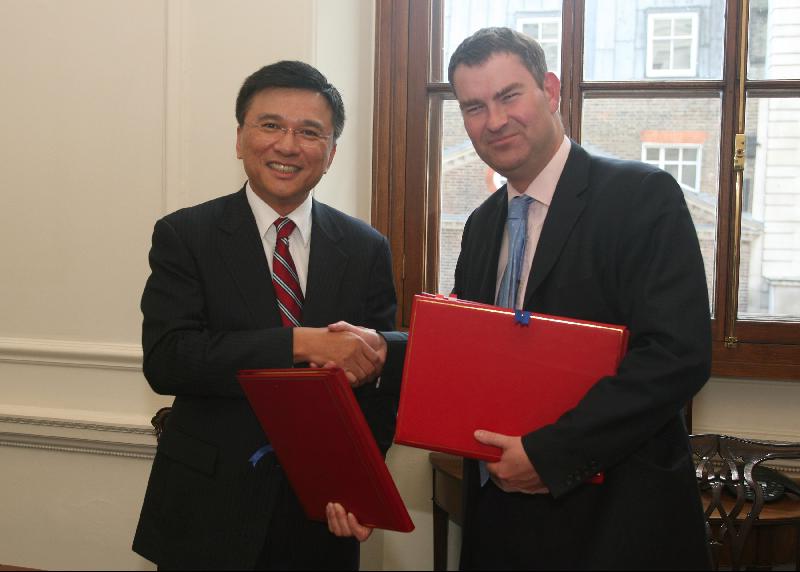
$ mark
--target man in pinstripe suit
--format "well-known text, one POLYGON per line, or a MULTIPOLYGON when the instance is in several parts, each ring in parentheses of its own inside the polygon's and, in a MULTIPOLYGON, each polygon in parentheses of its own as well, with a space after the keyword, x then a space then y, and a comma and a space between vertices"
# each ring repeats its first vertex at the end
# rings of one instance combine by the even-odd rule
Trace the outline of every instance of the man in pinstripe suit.
MULTIPOLYGON (((176 397, 159 443, 132 549, 164 568, 243 569, 357 569, 360 554, 356 538, 337 538, 325 524, 307 521, 274 455, 253 456, 267 445, 265 435, 235 379, 236 370, 334 363, 344 368, 383 454, 392 441, 399 382, 387 375, 376 385, 385 357, 374 330, 393 330, 396 305, 388 241, 366 224, 312 199, 311 192, 331 164, 344 123, 344 108, 338 91, 314 68, 304 63, 283 61, 262 68, 245 80, 237 100, 237 152, 249 180, 240 191, 166 216, 156 223, 150 255, 151 272, 142 297, 144 373, 154 391, 176 397), (373 330, 371 343, 350 332, 329 330, 326 326, 341 320, 373 330)), ((370 532, 353 527, 362 537, 370 532)))

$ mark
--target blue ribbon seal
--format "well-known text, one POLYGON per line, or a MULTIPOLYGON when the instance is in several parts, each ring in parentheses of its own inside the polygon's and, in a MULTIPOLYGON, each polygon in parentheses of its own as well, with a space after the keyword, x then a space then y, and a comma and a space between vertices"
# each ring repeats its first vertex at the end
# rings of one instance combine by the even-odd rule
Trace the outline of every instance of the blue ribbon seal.
POLYGON ((266 444, 260 448, 250 457, 249 461, 254 468, 260 460, 266 455, 273 451, 273 448, 271 444, 266 444))
POLYGON ((528 326, 530 322, 531 316, 531 312, 526 311, 518 309, 515 312, 514 319, 515 323, 524 326, 528 326))

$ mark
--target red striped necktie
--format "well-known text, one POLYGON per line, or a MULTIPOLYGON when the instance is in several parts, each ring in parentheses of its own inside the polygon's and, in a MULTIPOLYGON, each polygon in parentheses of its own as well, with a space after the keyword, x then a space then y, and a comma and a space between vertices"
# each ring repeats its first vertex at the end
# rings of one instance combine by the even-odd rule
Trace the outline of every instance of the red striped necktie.
POLYGON ((295 223, 288 218, 282 217, 276 220, 274 224, 277 230, 277 237, 273 260, 272 274, 273 284, 283 324, 286 327, 299 327, 301 324, 304 299, 295 265, 289 250, 289 236, 296 227, 295 223))

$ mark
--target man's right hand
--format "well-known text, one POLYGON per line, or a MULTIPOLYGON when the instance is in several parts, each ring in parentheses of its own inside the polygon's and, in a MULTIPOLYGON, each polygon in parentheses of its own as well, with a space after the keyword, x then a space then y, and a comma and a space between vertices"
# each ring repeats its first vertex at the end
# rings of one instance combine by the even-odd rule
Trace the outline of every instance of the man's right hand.
POLYGON ((334 364, 344 370, 351 384, 356 387, 375 378, 382 367, 384 360, 361 336, 349 331, 331 331, 327 328, 309 328, 302 327, 293 329, 293 358, 295 363, 334 364))
POLYGON ((328 326, 328 330, 332 332, 340 332, 345 331, 350 332, 359 336, 366 342, 377 352, 381 359, 381 368, 385 362, 388 349, 386 340, 375 330, 353 325, 344 321, 340 321, 328 326))

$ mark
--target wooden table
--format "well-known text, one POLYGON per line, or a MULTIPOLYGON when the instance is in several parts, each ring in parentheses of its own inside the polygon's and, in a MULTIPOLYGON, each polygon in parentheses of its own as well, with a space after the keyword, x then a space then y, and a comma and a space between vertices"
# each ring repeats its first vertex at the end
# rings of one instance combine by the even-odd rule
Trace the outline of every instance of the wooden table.
POLYGON ((447 570, 447 550, 449 521, 462 525, 462 457, 441 453, 430 453, 429 457, 433 470, 433 497, 434 571, 440 571, 447 570))
MULTIPOLYGON (((787 495, 779 501, 766 504, 747 539, 742 560, 743 564, 761 567, 787 563, 795 560, 795 570, 800 570, 800 501, 787 495)), ((449 520, 462 525, 462 458, 452 455, 433 452, 429 456, 433 471, 434 567, 435 571, 447 570, 447 547, 449 520)), ((733 506, 733 499, 724 499, 724 505, 727 511, 733 506)), ((725 551, 721 551, 721 564, 726 564, 727 560, 725 551)), ((712 517, 711 521, 712 527, 720 521, 712 517)), ((704 500, 704 506, 708 504, 707 496, 704 500)))

